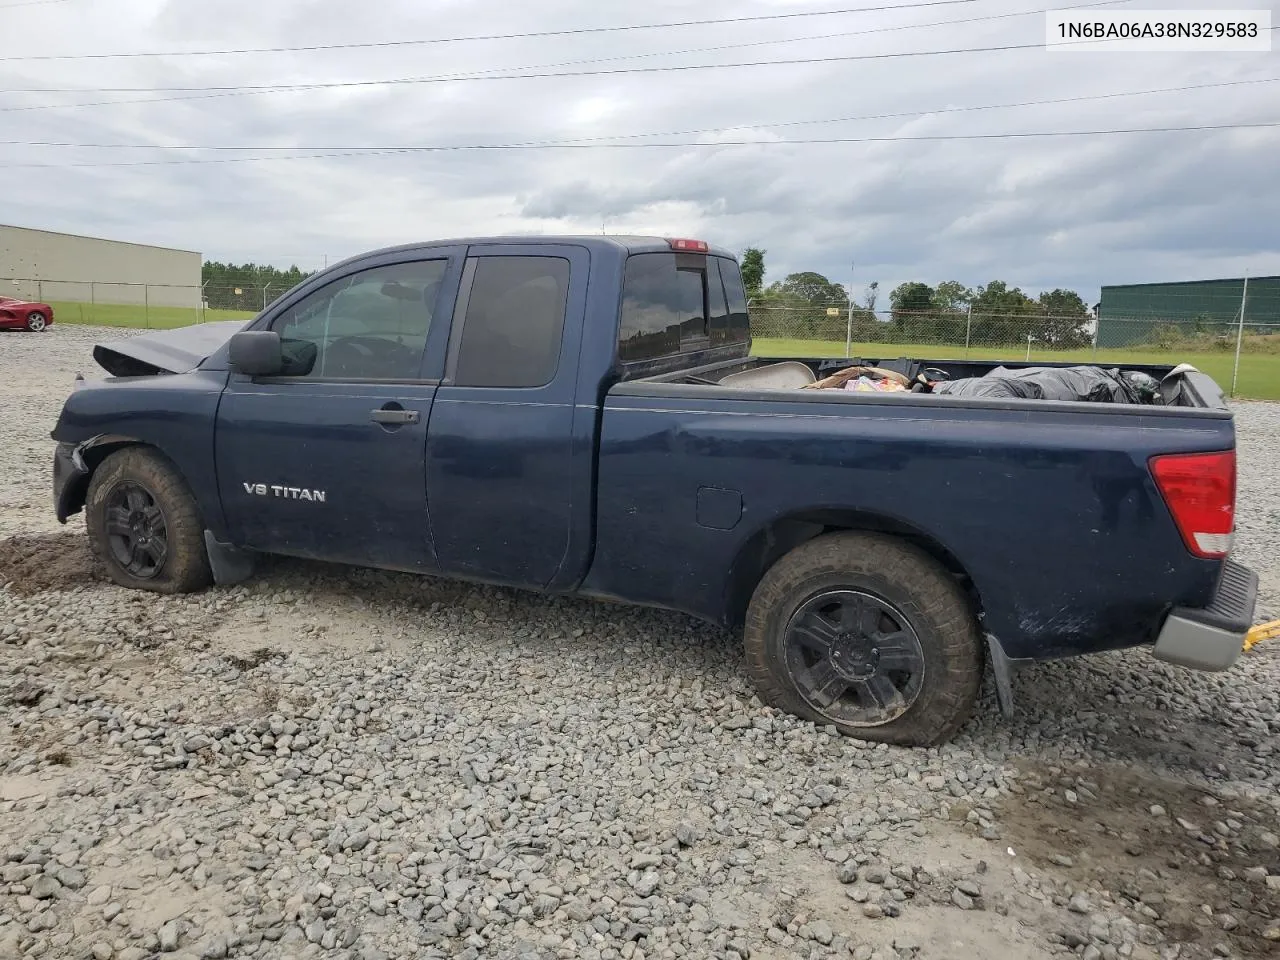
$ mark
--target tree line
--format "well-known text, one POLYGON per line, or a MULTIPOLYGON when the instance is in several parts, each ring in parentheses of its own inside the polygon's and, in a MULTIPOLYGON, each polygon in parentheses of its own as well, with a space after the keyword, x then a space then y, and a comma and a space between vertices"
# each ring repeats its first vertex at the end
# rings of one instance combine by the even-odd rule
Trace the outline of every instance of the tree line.
POLYGON ((239 265, 214 261, 205 261, 202 268, 203 295, 208 307, 216 309, 257 310, 264 307, 264 290, 268 303, 312 274, 294 265, 285 270, 272 266, 249 263, 239 265))
POLYGON ((851 302, 847 289, 814 271, 797 272, 765 286, 765 250, 749 247, 741 257, 742 277, 751 302, 753 331, 756 335, 843 341, 851 328, 855 342, 1024 344, 1029 336, 1041 344, 1063 349, 1089 345, 1091 312, 1079 293, 1061 288, 1043 292, 1036 299, 998 279, 972 289, 957 281, 945 281, 934 286, 918 281, 903 282, 889 293, 887 318, 878 312, 879 283, 871 282, 860 302, 851 302))

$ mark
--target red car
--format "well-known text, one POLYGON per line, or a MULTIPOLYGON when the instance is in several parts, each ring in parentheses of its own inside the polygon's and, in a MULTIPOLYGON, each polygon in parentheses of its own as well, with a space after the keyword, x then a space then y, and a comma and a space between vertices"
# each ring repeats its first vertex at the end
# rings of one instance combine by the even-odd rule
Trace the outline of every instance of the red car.
POLYGON ((26 301, 0 295, 0 329, 23 329, 35 332, 43 332, 53 323, 53 308, 45 303, 26 301))

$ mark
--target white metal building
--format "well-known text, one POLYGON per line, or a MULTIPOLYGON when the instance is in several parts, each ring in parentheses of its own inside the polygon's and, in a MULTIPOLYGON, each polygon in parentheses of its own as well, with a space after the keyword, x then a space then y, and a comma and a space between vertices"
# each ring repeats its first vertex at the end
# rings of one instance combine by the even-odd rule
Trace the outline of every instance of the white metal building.
POLYGON ((69 301, 83 303, 145 304, 176 307, 200 307, 202 257, 199 252, 82 236, 0 224, 0 295, 18 296, 46 301, 69 301))

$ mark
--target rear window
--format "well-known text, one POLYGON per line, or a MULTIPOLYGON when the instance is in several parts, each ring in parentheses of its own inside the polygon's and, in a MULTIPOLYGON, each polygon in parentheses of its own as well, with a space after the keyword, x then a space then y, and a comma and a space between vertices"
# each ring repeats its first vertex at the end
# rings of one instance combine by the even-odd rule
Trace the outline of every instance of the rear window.
POLYGON ((750 328, 747 299, 738 264, 734 261, 722 258, 716 258, 727 300, 728 313, 724 325, 719 327, 713 319, 711 326, 711 337, 714 342, 747 342, 750 338, 750 328))
POLYGON ((746 304, 737 264, 728 259, 694 254, 672 253, 637 254, 628 258, 625 273, 619 335, 619 356, 625 363, 688 353, 731 342, 745 342, 749 337, 746 304))

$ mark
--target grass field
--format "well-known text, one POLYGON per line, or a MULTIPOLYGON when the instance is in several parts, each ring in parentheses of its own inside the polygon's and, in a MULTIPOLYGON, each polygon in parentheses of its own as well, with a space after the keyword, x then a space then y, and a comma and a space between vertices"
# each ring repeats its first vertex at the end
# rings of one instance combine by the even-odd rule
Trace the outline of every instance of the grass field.
POLYGON ((234 319, 247 319, 255 316, 255 312, 211 309, 202 311, 194 308, 113 304, 95 304, 55 301, 50 303, 54 311, 55 323, 73 323, 137 328, 168 329, 204 322, 234 319))
MULTIPOLYGON (((1190 363, 1213 378, 1226 393, 1230 390, 1235 353, 1227 351, 1183 352, 1175 349, 1093 350, 1089 348, 1060 351, 1037 350, 1033 348, 1030 355, 1032 361, 1116 364, 1163 364, 1190 363)), ((1247 344, 1241 358, 1236 392, 1238 397, 1267 400, 1280 400, 1280 354, 1255 352, 1251 353, 1247 344)), ((753 340, 753 353, 758 356, 777 357, 844 357, 846 344, 839 342, 765 338, 753 340)), ((853 343, 852 355, 881 359, 903 356, 938 359, 966 358, 965 348, 934 344, 853 343)), ((968 353, 968 359, 1027 360, 1026 347, 988 348, 973 346, 968 353)))

